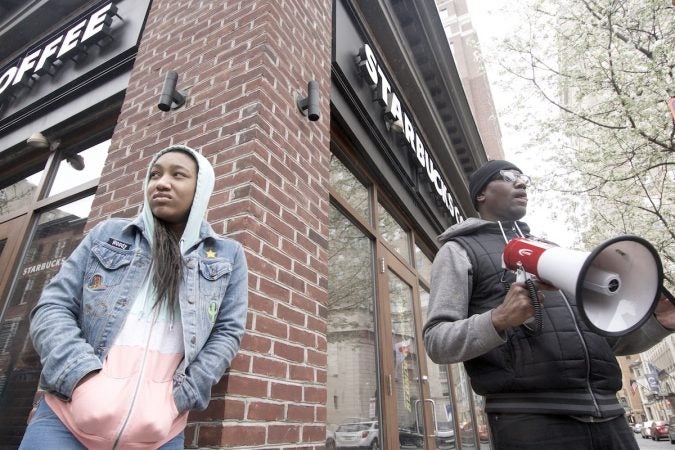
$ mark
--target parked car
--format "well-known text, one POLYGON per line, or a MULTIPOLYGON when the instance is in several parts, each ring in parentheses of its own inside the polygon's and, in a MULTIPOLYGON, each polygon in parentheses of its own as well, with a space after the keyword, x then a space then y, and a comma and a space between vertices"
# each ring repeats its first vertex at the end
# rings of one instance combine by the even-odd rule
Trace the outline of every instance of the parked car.
POLYGON ((643 425, 641 422, 637 422, 639 423, 635 423, 632 428, 635 434, 636 433, 640 433, 642 429, 643 425))
POLYGON ((424 438, 423 434, 419 433, 416 428, 407 428, 399 427, 399 443, 401 448, 409 448, 420 449, 424 448, 424 438))
POLYGON ((455 448, 455 439, 454 430, 451 422, 447 421, 437 421, 436 444, 437 448, 455 448))
POLYGON ((337 448, 368 448, 372 450, 379 450, 379 438, 378 421, 374 420, 364 420, 355 422, 346 422, 340 425, 335 431, 335 442, 337 448))
POLYGON ((675 416, 671 416, 669 420, 669 428, 668 433, 671 444, 675 444, 675 416))
POLYGON ((650 428, 650 435, 651 439, 657 441, 663 438, 668 438, 669 436, 668 432, 669 428, 668 422, 662 420, 653 422, 650 428))
POLYGON ((326 441, 325 446, 326 450, 336 450, 335 434, 333 431, 327 430, 326 431, 326 441))
POLYGON ((648 421, 643 422, 641 431, 641 435, 643 439, 647 439, 651 437, 650 435, 651 431, 650 428, 652 424, 655 421, 650 420, 648 421))

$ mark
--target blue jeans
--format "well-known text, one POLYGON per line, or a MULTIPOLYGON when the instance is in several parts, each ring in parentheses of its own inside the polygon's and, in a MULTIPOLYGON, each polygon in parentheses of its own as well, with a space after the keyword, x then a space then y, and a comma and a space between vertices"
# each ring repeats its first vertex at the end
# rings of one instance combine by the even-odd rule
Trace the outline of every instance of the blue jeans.
POLYGON ((495 450, 639 450, 635 435, 630 429, 624 416, 620 416, 610 421, 604 422, 586 423, 564 415, 488 413, 488 418, 495 450))
MULTIPOLYGON (((43 399, 39 404, 27 428, 20 446, 18 450, 87 450, 71 433, 49 407, 43 399)), ((158 449, 162 450, 184 450, 184 433, 182 432, 158 449)))

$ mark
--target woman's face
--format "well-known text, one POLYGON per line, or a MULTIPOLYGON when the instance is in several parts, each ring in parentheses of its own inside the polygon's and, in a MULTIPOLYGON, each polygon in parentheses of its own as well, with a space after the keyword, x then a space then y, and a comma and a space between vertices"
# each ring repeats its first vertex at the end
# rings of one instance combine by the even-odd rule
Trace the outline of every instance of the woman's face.
POLYGON ((156 160, 150 171, 147 192, 147 200, 153 214, 158 218, 166 222, 176 231, 182 232, 187 221, 196 189, 197 173, 197 165, 193 158, 183 152, 173 151, 164 154, 156 160))

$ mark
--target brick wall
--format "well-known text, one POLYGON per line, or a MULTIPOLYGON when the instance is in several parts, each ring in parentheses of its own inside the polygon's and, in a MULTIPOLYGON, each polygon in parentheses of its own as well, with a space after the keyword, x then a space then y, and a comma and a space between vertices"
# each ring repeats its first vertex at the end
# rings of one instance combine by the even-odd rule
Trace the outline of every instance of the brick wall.
POLYGON ((325 439, 326 367, 325 306, 327 299, 327 266, 330 56, 331 42, 331 0, 207 1, 154 0, 152 5, 102 178, 94 203, 89 227, 110 216, 135 216, 140 210, 142 181, 151 156, 170 144, 184 144, 200 149, 215 167, 216 185, 207 218, 217 232, 229 235, 245 245, 249 268, 249 308, 247 331, 230 373, 213 388, 211 402, 206 411, 191 413, 186 435, 186 447, 269 448, 319 448, 325 439), (162 113, 156 106, 166 71, 178 71, 178 90, 188 93, 185 107, 162 113), (312 123, 296 109, 295 92, 306 92, 309 79, 319 80, 321 95, 321 120, 312 123))

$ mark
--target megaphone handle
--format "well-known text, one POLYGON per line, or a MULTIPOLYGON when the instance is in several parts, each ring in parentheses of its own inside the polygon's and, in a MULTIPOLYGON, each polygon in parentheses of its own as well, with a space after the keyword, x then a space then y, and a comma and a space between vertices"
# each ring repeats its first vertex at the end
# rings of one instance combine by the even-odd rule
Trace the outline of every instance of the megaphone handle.
POLYGON ((520 262, 517 264, 516 277, 516 282, 524 282, 527 288, 530 300, 534 310, 534 317, 521 325, 528 335, 540 335, 543 327, 543 307, 538 297, 536 287, 532 279, 523 268, 520 262), (534 321, 534 327, 532 327, 528 324, 534 321))

